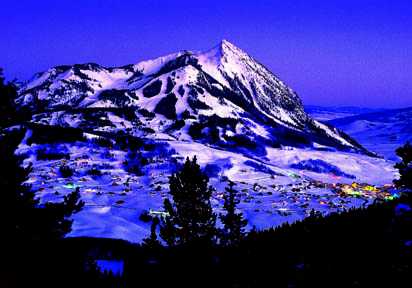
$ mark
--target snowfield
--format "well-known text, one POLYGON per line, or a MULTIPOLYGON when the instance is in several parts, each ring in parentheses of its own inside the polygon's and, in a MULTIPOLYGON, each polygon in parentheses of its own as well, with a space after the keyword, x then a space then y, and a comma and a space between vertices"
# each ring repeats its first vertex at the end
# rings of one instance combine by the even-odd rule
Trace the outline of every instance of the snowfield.
POLYGON ((330 121, 330 123, 349 134, 359 141, 364 147, 390 160, 395 161, 399 160, 395 153, 396 149, 408 141, 412 141, 412 107, 407 108, 386 110, 378 113, 369 113, 357 115, 350 117, 340 118, 330 121))
POLYGON ((403 145, 408 141, 412 141, 412 108, 390 109, 377 109, 353 107, 330 107, 308 106, 304 109, 316 120, 328 123, 350 135, 366 148, 391 161, 397 161, 399 160, 394 151, 399 147, 403 145))
MULTIPOLYGON (((318 151, 303 149, 281 149, 267 148, 267 155, 263 157, 248 157, 241 154, 210 147, 201 143, 180 141, 161 141, 163 145, 169 150, 171 154, 155 156, 144 169, 146 175, 138 176, 127 172, 123 165, 127 152, 79 142, 72 144, 58 144, 57 151, 65 151, 70 155, 70 159, 53 160, 36 160, 32 157, 27 158, 25 163, 34 162, 33 170, 28 181, 42 202, 59 201, 63 196, 79 187, 85 206, 82 211, 73 216, 74 222, 70 237, 79 236, 104 237, 139 242, 150 234, 150 223, 143 222, 139 218, 143 211, 161 211, 164 198, 168 197, 168 178, 174 158, 180 163, 187 157, 197 157, 200 165, 210 175, 210 184, 215 188, 212 203, 217 214, 221 210, 223 202, 222 195, 228 180, 234 181, 241 196, 241 203, 239 207, 244 213, 249 222, 248 230, 255 226, 259 230, 302 219, 310 213, 312 209, 321 213, 328 213, 368 204, 376 198, 385 199, 390 193, 391 189, 387 187, 396 175, 391 163, 378 158, 372 158, 361 154, 318 151), (354 177, 349 178, 325 171, 318 173, 307 167, 300 169, 291 168, 295 164, 310 159, 318 159, 337 167, 346 174, 354 177), (344 195, 340 188, 345 183, 354 183, 366 183, 378 188, 380 192, 370 193, 360 190, 361 195, 344 195), (66 178, 60 177, 58 169, 62 165, 67 165, 74 169, 74 176, 66 178), (95 166, 103 175, 93 176, 87 172, 95 166)), ((18 153, 27 153, 42 149, 45 145, 34 145, 19 148, 18 153)))

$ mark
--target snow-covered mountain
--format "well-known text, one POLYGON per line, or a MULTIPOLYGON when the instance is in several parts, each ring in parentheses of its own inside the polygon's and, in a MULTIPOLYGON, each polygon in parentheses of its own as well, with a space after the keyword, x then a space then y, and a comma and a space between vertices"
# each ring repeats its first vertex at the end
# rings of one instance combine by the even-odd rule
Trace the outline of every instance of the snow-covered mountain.
POLYGON ((373 155, 344 133, 329 125, 313 120, 305 111, 297 94, 261 64, 229 42, 223 40, 217 47, 205 52, 181 52, 123 67, 109 68, 94 64, 80 64, 55 67, 38 74, 21 88, 17 103, 32 110, 32 119, 24 124, 26 131, 25 136, 16 152, 25 158, 24 165, 33 165, 28 182, 42 202, 60 201, 64 195, 79 187, 85 206, 74 218, 72 236, 84 236, 118 238, 139 242, 150 233, 150 224, 139 216, 143 213, 161 213, 163 199, 168 197, 168 177, 179 168, 186 157, 197 156, 198 162, 214 188, 211 204, 217 213, 222 207, 222 193, 229 180, 235 182, 241 201, 239 205, 249 222, 248 228, 255 226, 261 229, 301 219, 310 214, 313 209, 322 213, 328 213, 371 203, 375 198, 386 199, 392 197, 390 184, 395 175, 393 164, 373 155))
POLYGON ((369 150, 374 152, 390 160, 399 161, 395 153, 396 148, 404 144, 408 141, 412 141, 412 107, 408 108, 384 110, 379 112, 367 113, 353 116, 340 118, 329 121, 329 123, 341 129, 361 143, 365 147, 369 150))
POLYGON ((41 124, 77 127, 91 131, 104 131, 109 132, 126 131, 132 136, 158 138, 169 138, 201 141, 223 147, 262 143, 267 146, 277 147, 286 146, 313 147, 326 146, 348 151, 368 152, 345 134, 312 119, 305 112, 300 99, 297 94, 262 65, 236 46, 225 40, 209 51, 196 53, 184 51, 132 65, 114 68, 109 68, 90 63, 67 66, 57 66, 37 75, 22 87, 18 101, 21 105, 30 107, 34 110, 33 122, 41 124), (101 119, 100 123, 96 123, 96 119, 101 119))

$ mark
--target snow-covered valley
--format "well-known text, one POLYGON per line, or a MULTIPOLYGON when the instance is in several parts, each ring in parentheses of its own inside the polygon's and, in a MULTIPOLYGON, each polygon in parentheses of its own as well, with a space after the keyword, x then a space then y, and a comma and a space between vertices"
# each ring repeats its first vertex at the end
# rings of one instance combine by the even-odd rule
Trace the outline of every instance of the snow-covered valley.
POLYGON ((229 179, 237 183, 236 189, 242 194, 240 206, 249 222, 249 229, 255 226, 260 229, 268 228, 301 219, 309 214, 312 210, 327 213, 364 205, 370 203, 376 198, 387 199, 393 194, 391 183, 395 173, 391 163, 384 160, 363 155, 294 148, 285 149, 267 148, 267 155, 263 157, 249 157, 244 155, 210 147, 200 143, 184 141, 161 141, 153 151, 142 152, 150 159, 148 164, 142 168, 142 176, 126 171, 124 163, 127 155, 125 151, 79 142, 68 144, 21 146, 19 152, 40 151, 45 148, 70 155, 58 160, 35 160, 31 158, 25 159, 34 163, 33 170, 28 181, 43 203, 49 201, 58 201, 78 187, 80 189, 85 206, 82 211, 74 215, 73 230, 69 236, 84 236, 117 238, 137 242, 148 236, 151 225, 139 219, 142 212, 161 213, 163 200, 168 194, 168 176, 185 157, 197 156, 199 163, 210 178, 210 184, 215 188, 212 204, 218 213, 223 206, 222 194, 229 179), (72 176, 62 177, 59 171, 60 166, 69 166, 74 172, 72 176))

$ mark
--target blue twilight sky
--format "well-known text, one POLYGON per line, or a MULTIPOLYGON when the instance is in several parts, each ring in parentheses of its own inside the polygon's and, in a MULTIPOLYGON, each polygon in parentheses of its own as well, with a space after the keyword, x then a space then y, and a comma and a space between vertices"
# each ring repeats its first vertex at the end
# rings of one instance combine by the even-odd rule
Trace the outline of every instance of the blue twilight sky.
POLYGON ((4 67, 7 78, 28 79, 36 72, 45 70, 54 65, 90 62, 113 66, 128 64, 180 50, 207 50, 224 38, 232 42, 264 64, 297 92, 306 104, 335 105, 351 105, 381 107, 395 107, 412 106, 412 1, 389 0, 383 1, 351 0, 305 1, 293 0, 273 1, 243 0, 231 1, 169 1, 73 0, 33 1, 17 0, 2 0, 0 6, 0 22, 2 36, 0 46, 0 67, 4 67))

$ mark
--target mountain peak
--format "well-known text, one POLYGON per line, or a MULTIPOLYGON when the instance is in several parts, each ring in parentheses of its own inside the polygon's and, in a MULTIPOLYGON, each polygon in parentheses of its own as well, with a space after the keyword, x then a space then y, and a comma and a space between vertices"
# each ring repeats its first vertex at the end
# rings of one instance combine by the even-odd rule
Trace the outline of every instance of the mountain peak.
POLYGON ((235 46, 234 44, 229 41, 225 39, 222 39, 220 42, 220 46, 235 46))
MULTIPOLYGON (((211 62, 218 66, 222 64, 222 62, 227 62, 229 59, 236 58, 247 55, 247 53, 242 50, 232 43, 225 39, 222 39, 218 44, 211 49, 204 52, 202 52, 197 55, 201 60, 201 62, 211 62)), ((243 58, 245 57, 240 57, 243 58)))
POLYGON ((225 39, 222 39, 220 42, 220 47, 225 48, 235 49, 239 49, 238 47, 229 41, 225 39))
POLYGON ((237 54, 239 55, 244 54, 248 54, 234 44, 225 39, 222 39, 218 46, 220 50, 220 52, 222 56, 230 54, 237 54))

